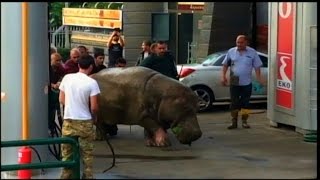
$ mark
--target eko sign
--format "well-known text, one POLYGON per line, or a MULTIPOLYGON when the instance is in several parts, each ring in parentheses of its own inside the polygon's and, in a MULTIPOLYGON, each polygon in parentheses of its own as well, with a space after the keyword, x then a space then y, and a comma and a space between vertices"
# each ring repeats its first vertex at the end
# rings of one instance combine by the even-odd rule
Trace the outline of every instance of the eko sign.
POLYGON ((291 2, 278 2, 278 23, 277 28, 278 26, 277 47, 277 72, 276 105, 289 109, 293 109, 293 99, 294 101, 293 93, 294 71, 294 65, 295 41, 295 18, 296 20, 295 14, 296 10, 295 3, 291 2))

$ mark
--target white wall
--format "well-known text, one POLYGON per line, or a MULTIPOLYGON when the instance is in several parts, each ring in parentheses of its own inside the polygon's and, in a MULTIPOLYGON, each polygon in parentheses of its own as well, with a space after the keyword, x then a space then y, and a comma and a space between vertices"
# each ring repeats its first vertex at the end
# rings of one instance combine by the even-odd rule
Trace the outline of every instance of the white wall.
MULTIPOLYGON (((21 51, 22 47, 21 34, 22 25, 21 14, 21 3, 1 3, 1 87, 1 91, 5 92, 7 96, 5 100, 1 102, 1 141, 18 140, 22 139, 22 112, 21 79, 22 58, 21 51)), ((29 3, 29 81, 29 139, 44 138, 48 138, 48 96, 44 90, 49 81, 49 53, 47 3, 37 3, 33 2, 29 3)), ((17 148, 1 148, 1 164, 16 164, 18 157, 17 148)), ((36 147, 40 152, 43 162, 48 153, 47 146, 36 147)), ((39 161, 33 152, 33 159, 37 162, 39 161)))

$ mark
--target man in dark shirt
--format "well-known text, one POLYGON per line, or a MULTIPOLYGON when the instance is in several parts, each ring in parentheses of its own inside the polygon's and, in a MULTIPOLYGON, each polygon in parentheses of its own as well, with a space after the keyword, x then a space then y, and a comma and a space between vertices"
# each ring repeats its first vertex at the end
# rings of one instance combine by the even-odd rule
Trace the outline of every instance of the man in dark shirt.
POLYGON ((155 54, 153 54, 145 59, 140 64, 140 66, 147 67, 160 73, 167 76, 172 78, 178 80, 178 75, 174 57, 171 53, 167 51, 167 45, 166 43, 162 41, 158 41, 156 46, 155 49, 155 54))
POLYGON ((91 74, 97 73, 97 72, 101 71, 101 70, 106 68, 106 67, 104 64, 103 65, 104 61, 105 56, 103 52, 98 52, 94 53, 94 61, 95 61, 93 69, 91 72, 91 74))
POLYGON ((80 57, 81 56, 89 55, 88 49, 84 46, 82 45, 80 45, 77 47, 80 53, 80 57))
POLYGON ((50 57, 51 61, 50 62, 50 66, 49 70, 50 74, 50 79, 49 98, 49 107, 48 112, 49 116, 48 127, 50 131, 52 134, 55 126, 55 122, 56 112, 58 116, 61 115, 59 99, 59 89, 60 83, 65 74, 64 69, 61 63, 62 62, 62 58, 60 54, 58 53, 52 53, 50 57))
POLYGON ((123 53, 124 41, 121 36, 120 32, 115 30, 111 35, 108 41, 108 67, 115 67, 115 63, 118 58, 123 57, 123 53))
MULTIPOLYGON (((140 65, 141 66, 149 68, 162 74, 171 78, 178 80, 178 75, 174 56, 167 49, 167 45, 166 43, 162 41, 158 41, 154 49, 155 52, 153 53, 141 62, 140 65)), ((144 129, 144 136, 146 137, 150 137, 152 133, 144 129)), ((146 145, 149 146, 149 142, 146 142, 146 145)))
POLYGON ((77 73, 79 70, 78 64, 78 60, 80 56, 80 53, 78 49, 77 48, 73 48, 70 52, 70 59, 66 61, 65 65, 64 63, 65 72, 66 74, 73 73, 77 73))
POLYGON ((58 89, 59 85, 59 84, 57 86, 57 83, 60 83, 60 82, 65 74, 65 71, 61 63, 62 62, 62 58, 60 54, 58 53, 54 53, 52 54, 51 55, 51 59, 50 74, 50 78, 51 88, 58 89))

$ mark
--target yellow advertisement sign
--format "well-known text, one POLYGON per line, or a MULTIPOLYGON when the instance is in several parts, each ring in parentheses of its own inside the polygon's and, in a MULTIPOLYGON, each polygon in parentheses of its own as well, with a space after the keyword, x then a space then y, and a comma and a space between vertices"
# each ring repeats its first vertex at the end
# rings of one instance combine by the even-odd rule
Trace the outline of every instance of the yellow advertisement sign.
POLYGON ((77 8, 63 8, 63 16, 81 17, 86 18, 96 18, 109 19, 120 20, 121 22, 122 16, 121 18, 122 12, 121 10, 97 9, 93 9, 77 8))
POLYGON ((118 28, 122 29, 122 22, 118 20, 103 19, 95 18, 91 18, 73 17, 63 17, 63 25, 82 26, 88 27, 105 28, 109 28, 111 29, 118 28))
POLYGON ((122 29, 122 11, 120 10, 98 9, 94 9, 74 8, 63 8, 63 25, 82 26, 89 27, 104 28, 108 28, 112 29, 114 28, 118 28, 122 29))

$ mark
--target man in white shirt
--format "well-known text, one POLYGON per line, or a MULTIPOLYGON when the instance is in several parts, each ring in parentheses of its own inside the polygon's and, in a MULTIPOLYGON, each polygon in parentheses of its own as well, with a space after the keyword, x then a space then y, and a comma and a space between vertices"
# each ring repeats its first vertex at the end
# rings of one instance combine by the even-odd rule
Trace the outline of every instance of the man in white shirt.
MULTIPOLYGON (((92 165, 93 161, 93 157, 92 153, 94 147, 93 143, 95 133, 93 127, 96 120, 96 116, 98 109, 98 97, 100 93, 99 87, 96 81, 87 75, 93 70, 93 63, 94 61, 90 55, 84 55, 78 60, 79 72, 65 75, 61 82, 59 89, 60 89, 59 100, 65 107, 64 112, 64 119, 62 129, 62 137, 75 137, 79 139, 80 150, 83 161, 84 169, 82 179, 93 179, 92 165)), ((72 157, 72 146, 69 144, 61 144, 62 154, 62 161, 66 161, 72 157)), ((72 170, 69 168, 63 168, 61 175, 61 179, 68 179, 72 178, 72 170)))

